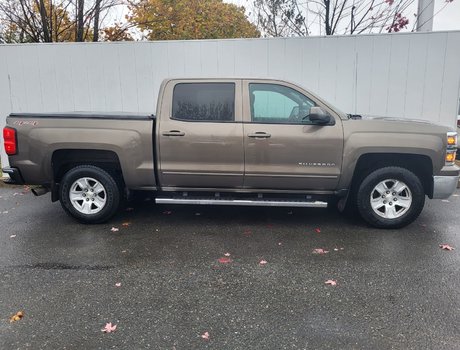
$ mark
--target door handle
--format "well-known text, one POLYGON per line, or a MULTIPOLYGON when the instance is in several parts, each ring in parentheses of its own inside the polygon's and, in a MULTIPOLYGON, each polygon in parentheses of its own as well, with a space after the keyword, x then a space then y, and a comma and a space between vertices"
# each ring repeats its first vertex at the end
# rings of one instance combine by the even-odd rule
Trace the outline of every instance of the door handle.
POLYGON ((171 130, 167 132, 163 132, 162 135, 165 136, 185 136, 185 132, 182 132, 178 130, 171 130))
POLYGON ((264 132, 254 132, 256 133, 252 133, 248 134, 248 137, 253 138, 270 138, 271 136, 271 134, 264 132))

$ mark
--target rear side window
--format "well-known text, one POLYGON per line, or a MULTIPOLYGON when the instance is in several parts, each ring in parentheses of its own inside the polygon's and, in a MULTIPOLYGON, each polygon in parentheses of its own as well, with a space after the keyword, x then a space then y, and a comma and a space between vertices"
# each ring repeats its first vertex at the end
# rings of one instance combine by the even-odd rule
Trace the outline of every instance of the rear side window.
POLYGON ((173 97, 172 118, 180 120, 188 121, 229 122, 234 121, 235 99, 235 83, 181 83, 174 86, 173 97))

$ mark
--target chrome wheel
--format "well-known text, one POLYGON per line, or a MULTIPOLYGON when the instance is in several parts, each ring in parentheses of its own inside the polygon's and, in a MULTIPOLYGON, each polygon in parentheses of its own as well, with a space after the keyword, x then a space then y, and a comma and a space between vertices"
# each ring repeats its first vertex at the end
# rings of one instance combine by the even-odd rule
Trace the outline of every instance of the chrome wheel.
POLYGON ((371 206, 374 212, 381 217, 388 219, 395 219, 400 217, 408 211, 412 203, 412 195, 410 189, 404 182, 393 179, 387 179, 378 183, 373 189, 370 196, 371 206))
POLYGON ((83 214, 95 214, 101 211, 105 207, 107 200, 107 192, 103 185, 98 181, 90 177, 84 177, 76 180, 70 187, 69 194, 69 198, 72 205, 77 211, 83 214))

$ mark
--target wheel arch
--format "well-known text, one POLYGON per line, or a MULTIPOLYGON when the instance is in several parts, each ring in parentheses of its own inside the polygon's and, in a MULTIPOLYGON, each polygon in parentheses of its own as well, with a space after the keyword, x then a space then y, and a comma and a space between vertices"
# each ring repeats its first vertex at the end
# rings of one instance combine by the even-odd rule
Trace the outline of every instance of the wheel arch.
POLYGON ((53 175, 52 196, 52 201, 59 200, 59 184, 66 172, 75 167, 81 165, 91 165, 96 166, 106 171, 113 177, 122 188, 124 185, 124 178, 122 169, 118 155, 114 151, 93 149, 60 149, 53 152, 51 159, 51 163, 53 175))
POLYGON ((404 168, 414 173, 420 180, 423 186, 426 195, 431 198, 433 194, 433 183, 432 179, 433 171, 433 164, 431 159, 429 156, 420 154, 396 153, 367 153, 360 156, 357 161, 354 169, 350 187, 351 192, 353 192, 366 176, 377 169, 390 166, 394 166, 404 168))

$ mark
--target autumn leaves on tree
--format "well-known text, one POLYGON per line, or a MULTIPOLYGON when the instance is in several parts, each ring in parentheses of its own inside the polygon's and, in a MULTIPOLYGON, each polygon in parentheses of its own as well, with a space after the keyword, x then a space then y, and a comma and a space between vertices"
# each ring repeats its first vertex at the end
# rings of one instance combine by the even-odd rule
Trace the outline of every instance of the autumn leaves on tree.
POLYGON ((246 16, 244 8, 218 0, 1 0, 0 5, 0 42, 12 43, 19 42, 44 42, 141 40, 201 39, 224 38, 259 37, 260 33, 254 24, 250 22, 246 16))

